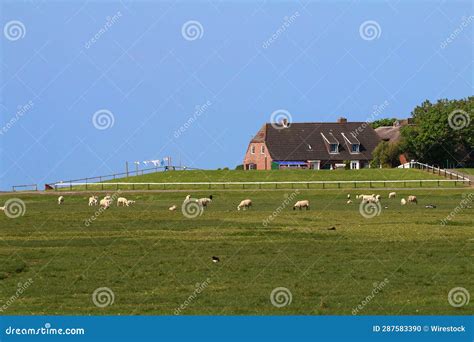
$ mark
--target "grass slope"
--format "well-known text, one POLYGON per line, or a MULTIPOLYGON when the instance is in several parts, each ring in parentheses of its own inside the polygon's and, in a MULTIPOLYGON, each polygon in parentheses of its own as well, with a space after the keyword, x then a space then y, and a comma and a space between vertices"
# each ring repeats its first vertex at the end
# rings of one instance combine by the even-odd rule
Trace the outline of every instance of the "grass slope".
MULTIPOLYGON (((184 196, 180 193, 133 193, 126 196, 137 201, 134 207, 122 208, 113 207, 103 213, 87 228, 83 222, 94 215, 98 207, 87 207, 87 195, 67 195, 63 206, 56 205, 56 196, 16 194, 26 203, 26 214, 14 220, 0 214, 1 239, 0 248, 0 307, 16 294, 17 286, 31 278, 33 282, 2 314, 159 314, 172 315, 179 306, 190 300, 180 314, 276 314, 342 314, 347 315, 372 293, 375 284, 387 278, 389 283, 358 313, 362 315, 379 314, 438 314, 467 315, 474 314, 474 305, 452 308, 447 299, 449 289, 462 287, 474 292, 474 271, 470 262, 473 256, 473 209, 464 209, 458 213, 449 225, 442 227, 440 223, 460 202, 469 190, 415 191, 421 204, 402 207, 398 201, 411 193, 399 191, 399 198, 392 200, 384 199, 382 213, 375 218, 367 219, 360 216, 358 204, 346 205, 347 191, 328 191, 303 190, 294 198, 291 191, 228 192, 215 194, 215 200, 202 216, 192 219, 184 218, 180 211, 170 212, 166 209, 172 204, 180 205, 184 196), (92 303, 91 294, 99 287, 109 287, 115 294, 115 303, 105 308, 98 308, 92 303), (292 292, 292 304, 277 309, 270 303, 270 292, 277 287, 286 287, 292 292), (308 211, 295 211, 283 204, 286 196, 291 196, 291 204, 298 199, 310 199, 312 208, 308 211), (249 197, 254 200, 254 208, 238 213, 235 208, 240 200, 249 197), (209 286, 194 297, 196 285, 209 279, 209 286), (213 264, 210 260, 213 255, 220 257, 221 263, 213 264), (424 209, 426 203, 437 204, 437 209, 424 209), (262 223, 269 217, 273 217, 267 226, 262 223), (330 226, 335 226, 337 231, 327 231, 330 226)), ((201 197, 210 193, 202 191, 192 196, 201 197)), ((379 191, 386 198, 388 191, 379 191)))

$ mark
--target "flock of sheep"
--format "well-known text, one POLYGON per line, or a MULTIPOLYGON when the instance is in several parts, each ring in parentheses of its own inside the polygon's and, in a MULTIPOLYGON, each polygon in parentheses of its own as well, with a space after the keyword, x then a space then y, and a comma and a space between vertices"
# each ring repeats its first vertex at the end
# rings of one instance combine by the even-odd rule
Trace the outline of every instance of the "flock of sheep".
MULTIPOLYGON (((109 195, 107 195, 99 201, 98 196, 90 196, 88 204, 90 206, 94 206, 98 205, 104 208, 109 208, 113 202, 113 198, 109 195)), ((212 202, 213 196, 211 195, 208 197, 196 199, 191 198, 191 195, 187 195, 184 201, 184 203, 192 201, 198 204, 202 207, 206 207, 212 202)), ((381 199, 381 195, 365 195, 361 194, 356 196, 356 199, 360 199, 362 203, 379 203, 381 199)), ((310 206, 309 200, 299 200, 293 205, 293 210, 300 209, 298 210, 304 209, 309 210, 310 206)), ((252 207, 252 199, 243 199, 237 207, 237 211, 246 210, 252 207)), ((129 200, 124 197, 119 197, 117 200, 117 206, 130 206, 136 202, 133 200, 129 200)), ((407 199, 401 198, 401 205, 405 205, 408 203, 418 204, 417 196, 411 195, 407 199)), ((64 203, 64 196, 58 196, 58 204, 60 205, 64 203)), ((396 192, 391 192, 388 196, 389 200, 397 196, 396 192)), ((172 205, 169 209, 169 211, 174 211, 178 208, 177 205, 172 205)), ((349 193, 347 196, 348 199, 347 204, 352 204, 351 196, 349 193)))
MULTIPOLYGON (((364 203, 379 203, 381 199, 381 195, 376 195, 374 194, 370 195, 366 195, 360 194, 362 195, 356 195, 356 199, 361 199, 363 204, 364 203)), ((417 196, 411 195, 406 198, 408 199, 402 198, 400 202, 402 206, 408 204, 406 203, 411 203, 418 204, 417 196)), ((395 198, 397 194, 395 193, 397 192, 390 192, 388 196, 389 199, 395 198)), ((352 195, 348 194, 347 197, 348 199, 347 204, 351 204, 353 202, 350 200, 351 196, 352 195)))

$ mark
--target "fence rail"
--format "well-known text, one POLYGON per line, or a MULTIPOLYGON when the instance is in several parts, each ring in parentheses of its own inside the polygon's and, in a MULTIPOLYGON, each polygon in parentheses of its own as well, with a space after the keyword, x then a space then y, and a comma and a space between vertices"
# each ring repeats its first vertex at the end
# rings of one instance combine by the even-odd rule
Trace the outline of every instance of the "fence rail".
POLYGON ((469 182, 471 180, 470 179, 458 173, 446 170, 439 167, 433 166, 426 164, 414 161, 413 161, 406 163, 399 166, 398 168, 412 168, 424 170, 430 173, 437 174, 446 178, 455 179, 453 178, 458 179, 469 182))
POLYGON ((27 184, 25 185, 14 185, 12 186, 12 190, 13 192, 22 191, 38 191, 38 187, 37 184, 27 184))
POLYGON ((297 186, 305 186, 309 189, 311 185, 320 185, 324 189, 327 187, 342 188, 345 184, 353 188, 362 187, 365 185, 370 188, 374 187, 387 187, 387 184, 403 184, 403 188, 409 185, 419 185, 421 188, 425 184, 433 183, 439 187, 441 184, 451 182, 456 186, 459 184, 466 185, 471 183, 469 179, 458 180, 458 179, 451 180, 445 179, 431 179, 429 180, 423 179, 421 180, 375 180, 353 181, 287 181, 237 182, 111 182, 103 183, 79 182, 55 184, 54 190, 60 190, 66 188, 78 190, 102 190, 125 189, 138 190, 137 188, 148 190, 152 190, 152 188, 166 190, 171 190, 175 186, 187 186, 182 189, 189 189, 193 186, 204 186, 210 189, 222 188, 223 189, 229 189, 236 186, 243 189, 247 186, 254 186, 254 188, 262 188, 262 186, 274 186, 275 189, 289 189, 285 186, 291 185, 291 189, 297 186))
POLYGON ((192 168, 184 166, 156 166, 156 167, 139 170, 125 172, 106 175, 69 180, 50 183, 45 184, 45 190, 51 190, 62 184, 81 183, 94 184, 98 182, 100 183, 105 181, 114 180, 117 178, 136 176, 153 173, 161 171, 178 170, 201 170, 197 168, 192 168))

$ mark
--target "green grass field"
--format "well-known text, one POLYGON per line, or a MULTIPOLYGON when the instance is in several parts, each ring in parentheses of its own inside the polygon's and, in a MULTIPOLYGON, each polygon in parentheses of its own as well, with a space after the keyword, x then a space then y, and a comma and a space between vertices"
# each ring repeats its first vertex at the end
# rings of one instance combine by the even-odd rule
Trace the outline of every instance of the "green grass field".
MULTIPOLYGON (((137 201, 135 206, 126 208, 114 206, 102 213, 87 227, 84 222, 93 216, 99 207, 87 207, 88 192, 81 195, 66 195, 65 203, 58 207, 55 195, 29 195, 17 193, 0 196, 2 203, 13 196, 22 199, 26 206, 26 215, 12 219, 0 214, 1 239, 0 246, 0 310, 5 304, 2 314, 89 314, 93 315, 138 314, 172 315, 183 304, 180 314, 254 315, 348 315, 372 293, 374 286, 387 279, 386 286, 358 311, 358 315, 430 315, 434 314, 467 315, 474 314, 473 304, 454 309, 448 302, 448 292, 454 287, 462 287, 474 294, 474 270, 471 263, 474 253, 474 228, 472 202, 443 227, 440 222, 455 209, 472 189, 445 190, 421 190, 400 190, 396 199, 386 199, 388 191, 373 191, 383 195, 381 214, 371 219, 364 218, 360 213, 358 204, 346 205, 348 190, 302 190, 296 195, 291 191, 234 191, 214 193, 214 201, 201 216, 193 219, 185 218, 179 210, 185 193, 127 193, 122 195, 137 201), (92 293, 99 287, 109 287, 115 295, 114 303, 104 308, 94 306, 92 293), (280 309, 272 305, 269 294, 277 287, 286 287, 292 294, 292 303, 280 309), (310 199, 311 211, 293 211, 290 206, 298 199, 310 199), (241 199, 251 197, 255 205, 249 210, 240 212, 235 209, 241 199), (419 199, 419 205, 400 206, 400 198, 414 193, 419 199), (20 295, 15 297, 19 282, 23 284, 31 278, 33 283, 20 295), (196 296, 196 284, 209 283, 196 296), (178 210, 172 213, 166 209, 172 204, 178 205, 178 210), (221 263, 211 263, 211 256, 219 256, 221 263), (284 206, 285 196, 291 196, 291 205, 284 206), (437 209, 425 209, 425 204, 436 204, 437 209)), ((208 196, 209 191, 191 192, 194 197, 208 196)), ((350 191, 354 200, 355 191, 350 191)))

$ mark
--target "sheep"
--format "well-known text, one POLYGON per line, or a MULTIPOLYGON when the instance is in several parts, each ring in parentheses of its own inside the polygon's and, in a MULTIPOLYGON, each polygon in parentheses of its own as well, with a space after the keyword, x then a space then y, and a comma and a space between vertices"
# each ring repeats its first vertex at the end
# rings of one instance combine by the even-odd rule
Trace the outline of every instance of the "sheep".
POLYGON ((127 204, 128 199, 127 201, 127 199, 123 197, 119 197, 117 200, 117 206, 121 206, 119 205, 126 206, 127 204))
POLYGON ((135 204, 135 200, 127 200, 126 205, 128 207, 133 204, 135 204))
POLYGON ((170 206, 168 210, 170 211, 174 211, 178 208, 177 207, 176 205, 172 205, 171 208, 170 206))
POLYGON ((59 196, 58 199, 58 205, 61 205, 64 201, 64 197, 63 196, 59 196))
POLYGON ((381 198, 381 194, 380 196, 379 194, 374 197, 379 201, 381 198))
POLYGON ((405 198, 402 198, 401 200, 401 204, 402 206, 407 204, 407 200, 406 202, 405 198))
POLYGON ((206 206, 212 202, 212 200, 213 196, 211 195, 210 194, 209 198, 202 198, 198 199, 198 202, 201 206, 206 207, 208 207, 206 206))
POLYGON ((102 199, 101 199, 99 204, 100 206, 105 208, 105 209, 109 208, 112 201, 110 199, 104 198, 102 199))
POLYGON ((376 202, 376 197, 372 195, 361 195, 360 194, 359 199, 362 199, 362 203, 376 202))
POLYGON ((353 203, 352 200, 348 200, 347 203, 348 204, 352 204, 353 203))
POLYGON ((0 207, 0 211, 5 211, 5 206, 1 206, 3 207, 0 207))
POLYGON ((347 199, 350 199, 351 197, 351 195, 349 193, 347 196, 347 199))
POLYGON ((303 200, 301 201, 297 201, 293 207, 293 210, 297 210, 295 209, 297 208, 301 210, 302 208, 306 208, 306 210, 309 210, 309 201, 307 200, 303 200))
POLYGON ((98 204, 98 197, 96 196, 92 196, 90 197, 89 198, 89 204, 87 205, 91 206, 94 206, 98 204))
POLYGON ((408 198, 408 203, 413 203, 418 204, 417 197, 413 195, 410 195, 408 198))
POLYGON ((396 192, 390 192, 388 197, 389 199, 397 197, 396 196, 396 192))
POLYGON ((237 211, 238 210, 240 211, 241 209, 245 210, 251 207, 252 205, 252 200, 248 199, 245 199, 244 201, 243 199, 237 207, 237 211))

